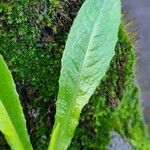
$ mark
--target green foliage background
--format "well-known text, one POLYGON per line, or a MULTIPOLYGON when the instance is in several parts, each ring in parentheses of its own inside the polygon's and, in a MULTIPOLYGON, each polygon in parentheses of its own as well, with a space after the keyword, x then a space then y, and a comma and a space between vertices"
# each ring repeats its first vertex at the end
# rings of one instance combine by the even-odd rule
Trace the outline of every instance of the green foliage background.
MULTIPOLYGON (((0 7, 0 46, 0 53, 2 54, 13 74, 24 110, 26 116, 28 129, 31 136, 31 141, 35 150, 42 150, 47 148, 52 127, 54 123, 55 103, 57 97, 58 83, 60 68, 60 62, 65 43, 70 27, 77 12, 84 0, 44 0, 32 1, 26 0, 22 1, 6 0, 2 0, 0 7)), ((111 130, 117 130, 122 136, 126 137, 133 146, 140 150, 147 150, 150 146, 146 128, 143 122, 143 116, 139 99, 139 93, 134 81, 134 72, 133 72, 136 59, 136 56, 132 41, 127 34, 124 25, 120 28, 118 45, 116 47, 116 54, 105 77, 95 93, 92 97, 89 104, 84 109, 82 113, 79 126, 76 131, 74 138, 70 147, 69 150, 83 149, 87 150, 98 149, 105 149, 106 144, 109 142, 109 134, 111 130)), ((2 135, 0 136, 0 149, 4 150, 9 149, 2 135)))

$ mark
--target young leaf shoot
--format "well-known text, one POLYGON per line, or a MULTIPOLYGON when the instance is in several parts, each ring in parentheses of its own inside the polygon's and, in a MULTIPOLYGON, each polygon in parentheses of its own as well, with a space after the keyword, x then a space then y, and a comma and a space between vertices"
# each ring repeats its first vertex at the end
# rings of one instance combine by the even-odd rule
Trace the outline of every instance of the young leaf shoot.
POLYGON ((56 108, 55 122, 51 138, 51 141, 49 146, 49 150, 66 150, 70 143, 74 133, 75 129, 78 124, 80 114, 83 107, 88 103, 89 99, 104 76, 115 53, 115 46, 117 42, 118 38, 118 31, 121 20, 121 0, 86 0, 82 6, 76 18, 70 31, 64 52, 62 60, 62 64, 61 73, 59 81, 59 90, 56 108))

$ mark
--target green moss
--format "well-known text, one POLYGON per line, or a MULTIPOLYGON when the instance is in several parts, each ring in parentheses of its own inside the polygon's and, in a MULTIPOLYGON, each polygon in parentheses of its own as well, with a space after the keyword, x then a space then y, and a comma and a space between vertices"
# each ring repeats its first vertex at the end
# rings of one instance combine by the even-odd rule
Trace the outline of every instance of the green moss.
MULTIPOLYGON (((45 1, 47 0, 33 1, 26 0, 24 1, 3 1, 0 5, 0 17, 1 21, 0 30, 1 35, 0 40, 0 52, 4 57, 12 72, 14 77, 27 120, 27 124, 33 146, 37 150, 41 150, 46 149, 49 141, 49 136, 51 132, 54 121, 55 107, 55 102, 57 97, 58 83, 60 68, 60 62, 66 39, 69 29, 76 14, 81 5, 84 0, 80 0, 77 2, 73 0, 67 1, 53 0, 45 1)), ((109 135, 111 130, 115 130, 124 136, 129 139, 130 143, 134 146, 139 149, 147 150, 149 144, 145 129, 143 121, 142 112, 139 100, 139 93, 134 81, 134 66, 136 59, 134 49, 131 42, 123 28, 121 26, 119 34, 119 40, 116 49, 116 54, 105 77, 95 93, 90 100, 90 102, 84 109, 81 116, 80 123, 75 133, 75 136, 69 149, 89 149, 105 149, 106 144, 109 142, 109 135)), ((5 141, 3 137, 0 137, 0 149, 4 150, 8 149, 5 141)))

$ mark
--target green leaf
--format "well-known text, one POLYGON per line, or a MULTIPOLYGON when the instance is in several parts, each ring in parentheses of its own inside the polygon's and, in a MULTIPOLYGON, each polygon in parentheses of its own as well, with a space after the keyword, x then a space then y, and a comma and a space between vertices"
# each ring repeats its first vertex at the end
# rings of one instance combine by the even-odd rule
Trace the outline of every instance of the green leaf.
POLYGON ((13 79, 9 70, 1 55, 0 56, 0 130, 4 135, 6 139, 12 150, 32 150, 32 146, 31 146, 29 138, 27 133, 25 117, 24 117, 18 94, 17 94, 15 85, 13 79))
POLYGON ((61 73, 59 81, 59 89, 58 98, 56 106, 56 110, 55 123, 53 129, 49 150, 65 150, 69 145, 73 136, 75 129, 78 124, 79 117, 81 112, 82 108, 88 103, 89 99, 94 92, 100 81, 104 76, 109 66, 111 60, 115 53, 115 46, 117 42, 118 38, 118 31, 121 20, 121 4, 120 0, 86 0, 82 6, 74 22, 70 32, 68 38, 62 60, 62 66, 61 73))

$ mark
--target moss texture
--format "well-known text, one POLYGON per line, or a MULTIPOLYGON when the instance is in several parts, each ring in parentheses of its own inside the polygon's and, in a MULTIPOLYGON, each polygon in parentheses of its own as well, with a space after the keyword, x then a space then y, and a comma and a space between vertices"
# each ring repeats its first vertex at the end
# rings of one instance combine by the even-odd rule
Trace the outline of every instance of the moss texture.
MULTIPOLYGON (((55 103, 57 95, 59 74, 60 70, 60 62, 68 32, 75 16, 82 3, 85 0, 60 0, 45 0, 31 1, 27 0, 23 1, 6 0, 2 0, 0 7, 0 35, 0 53, 3 55, 13 74, 24 110, 25 116, 26 116, 28 129, 33 147, 37 150, 43 150, 47 148, 52 127, 54 123, 55 103)), ((126 32, 124 27, 122 26, 119 33, 119 40, 116 49, 116 54, 105 77, 92 97, 89 104, 84 109, 81 115, 79 126, 76 130, 74 138, 69 148, 71 150, 104 150, 109 140, 109 135, 112 130, 118 131, 122 136, 127 138, 132 145, 137 149, 142 150, 150 149, 147 132, 143 120, 143 116, 139 99, 139 93, 134 81, 134 67, 136 60, 136 54, 131 40, 126 32)), ((4 139, 3 135, 0 136, 0 149, 3 150, 9 149, 4 139)))

